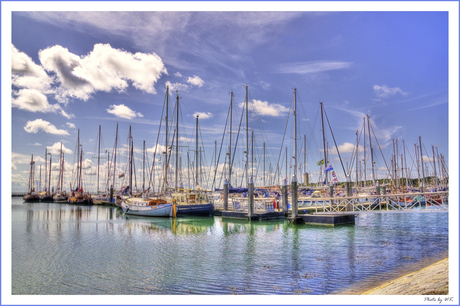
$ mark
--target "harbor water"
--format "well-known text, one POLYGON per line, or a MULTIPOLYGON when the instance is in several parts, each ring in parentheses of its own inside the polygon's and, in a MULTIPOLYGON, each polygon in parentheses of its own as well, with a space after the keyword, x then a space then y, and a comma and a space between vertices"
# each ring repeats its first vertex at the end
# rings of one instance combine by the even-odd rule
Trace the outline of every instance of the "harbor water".
POLYGON ((290 295, 297 294, 320 295, 332 294, 350 286, 368 280, 382 279, 424 259, 444 256, 448 250, 448 212, 371 213, 358 215, 355 225, 337 226, 291 225, 286 220, 246 222, 218 217, 182 217, 175 219, 125 216, 118 208, 101 206, 82 206, 48 203, 23 203, 22 198, 12 198, 12 295, 92 295, 96 294, 119 295, 232 295, 290 295))

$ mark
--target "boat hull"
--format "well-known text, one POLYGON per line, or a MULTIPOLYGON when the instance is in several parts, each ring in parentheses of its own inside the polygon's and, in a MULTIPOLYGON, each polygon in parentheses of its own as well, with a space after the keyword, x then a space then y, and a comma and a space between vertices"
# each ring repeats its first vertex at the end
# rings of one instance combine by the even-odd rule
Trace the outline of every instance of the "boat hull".
MULTIPOLYGON (((173 212, 173 204, 171 203, 159 205, 151 206, 143 206, 129 205, 123 202, 121 206, 124 213, 130 215, 144 216, 155 217, 171 217, 173 212)), ((176 210, 177 213, 177 207, 176 210)))
POLYGON ((188 205, 177 205, 178 209, 177 214, 179 216, 185 216, 183 215, 192 216, 208 216, 213 214, 214 210, 214 205, 212 204, 198 204, 194 205, 190 204, 191 205, 186 204, 188 205))
POLYGON ((40 199, 38 195, 30 194, 23 196, 24 203, 25 202, 39 202, 40 199))

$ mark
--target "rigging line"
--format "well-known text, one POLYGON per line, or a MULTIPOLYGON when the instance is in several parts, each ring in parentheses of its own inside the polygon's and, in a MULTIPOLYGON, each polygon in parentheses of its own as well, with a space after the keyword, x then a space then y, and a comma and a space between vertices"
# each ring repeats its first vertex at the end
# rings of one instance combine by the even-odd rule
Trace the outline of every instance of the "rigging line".
MULTIPOLYGON (((291 110, 293 102, 293 98, 291 96, 291 101, 288 113, 288 118, 287 118, 284 132, 282 142, 280 147, 280 151, 277 162, 277 165, 279 165, 280 160, 283 149, 284 143, 285 138, 288 124, 289 123, 289 119, 291 114, 291 110)), ((277 175, 281 176, 281 167, 277 167, 277 169, 275 172, 274 180, 276 181, 277 177, 277 175)), ((279 182, 279 177, 278 180, 279 182)))
POLYGON ((342 168, 343 169, 345 178, 347 177, 344 165, 343 164, 341 156, 339 151, 338 148, 335 138, 334 134, 333 134, 331 126, 329 121, 328 118, 327 114, 323 106, 324 113, 325 113, 328 124, 333 140, 336 147, 337 152, 339 157, 342 168))
MULTIPOLYGON (((225 137, 225 133, 227 125, 229 118, 230 110, 230 106, 229 108, 229 112, 228 110, 226 122, 225 124, 223 133, 220 148, 218 158, 216 156, 216 161, 217 167, 218 167, 220 159, 223 143, 225 137)), ((213 182, 211 186, 211 191, 212 189, 213 191, 216 178, 217 172, 217 168, 214 174, 213 182)))
POLYGON ((393 176, 391 174, 391 170, 389 168, 382 151, 381 148, 380 144, 379 143, 375 134, 374 128, 373 128, 372 124, 368 125, 370 126, 378 147, 383 159, 389 175, 392 180, 393 178, 393 176))
POLYGON ((235 154, 237 147, 240 133, 242 120, 243 120, 244 111, 242 111, 240 119, 240 123, 239 124, 237 136, 233 152, 234 152, 233 157, 232 155, 231 169, 229 170, 230 172, 232 171, 235 157, 237 154, 235 154))
POLYGON ((166 96, 164 101, 161 115, 160 120, 160 124, 158 129, 157 138, 155 145, 151 169, 150 173, 149 186, 151 182, 152 183, 154 189, 155 184, 155 180, 154 173, 155 173, 154 169, 156 157, 156 153, 157 153, 159 137, 161 129, 163 118, 165 108, 165 104, 166 96))

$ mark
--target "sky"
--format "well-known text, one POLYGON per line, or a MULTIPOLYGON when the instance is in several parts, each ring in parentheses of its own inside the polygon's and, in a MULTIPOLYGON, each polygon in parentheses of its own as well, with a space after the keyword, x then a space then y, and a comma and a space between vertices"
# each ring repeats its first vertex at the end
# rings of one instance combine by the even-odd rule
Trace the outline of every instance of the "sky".
MULTIPOLYGON (((56 184, 60 145, 65 149, 66 189, 75 177, 70 170, 74 168, 78 129, 83 155, 85 189, 95 190, 97 173, 98 130, 101 125, 100 190, 106 189, 107 179, 107 152, 112 156, 118 122, 118 146, 117 176, 126 172, 128 135, 131 126, 135 155, 136 185, 143 186, 143 141, 147 152, 147 169, 156 159, 154 187, 158 184, 164 163, 164 123, 162 119, 166 90, 169 85, 169 130, 174 131, 176 95, 180 97, 179 130, 180 182, 187 186, 193 183, 195 157, 195 126, 197 114, 199 119, 199 144, 203 169, 200 184, 207 188, 222 187, 222 179, 227 177, 225 164, 229 145, 229 122, 230 91, 233 91, 232 148, 235 153, 232 186, 244 186, 246 132, 244 116, 239 137, 237 133, 245 99, 245 85, 248 89, 249 118, 250 156, 256 185, 280 181, 280 177, 292 177, 294 165, 294 88, 297 93, 297 166, 300 183, 305 171, 311 174, 310 181, 317 182, 325 178, 317 162, 323 158, 323 141, 321 128, 320 101, 324 104, 326 145, 329 153, 328 160, 341 182, 350 170, 354 181, 356 135, 358 130, 361 176, 364 172, 363 147, 367 149, 366 166, 367 179, 371 179, 371 167, 368 124, 363 132, 363 119, 369 114, 376 178, 389 178, 387 168, 392 158, 394 140, 398 141, 398 164, 405 152, 405 168, 411 178, 417 178, 415 147, 421 139, 427 175, 433 174, 433 148, 437 157, 444 156, 445 166, 449 166, 449 62, 448 12, 439 11, 325 11, 293 10, 287 11, 174 11, 173 7, 165 11, 128 11, 132 8, 119 11, 66 10, 62 11, 12 11, 11 16, 11 42, 1 48, 11 53, 11 73, 6 81, 11 91, 11 179, 13 191, 27 191, 31 154, 36 162, 35 179, 39 180, 40 165, 44 181, 45 149, 52 154, 52 186, 56 184), (219 155, 217 175, 214 181, 215 155, 219 155)), ((116 186, 126 185, 125 177, 116 179, 116 186)), ((176 168, 172 158, 170 171, 176 168)))

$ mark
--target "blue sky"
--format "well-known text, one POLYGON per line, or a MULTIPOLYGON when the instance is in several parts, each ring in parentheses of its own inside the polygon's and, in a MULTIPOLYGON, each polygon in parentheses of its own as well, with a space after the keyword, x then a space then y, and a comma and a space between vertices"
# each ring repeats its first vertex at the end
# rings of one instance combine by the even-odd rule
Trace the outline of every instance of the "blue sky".
MULTIPOLYGON (((13 11, 11 18, 11 42, 12 190, 26 190, 31 153, 37 162, 36 180, 46 149, 52 150, 53 163, 58 160, 57 150, 62 142, 66 150, 66 169, 73 167, 78 128, 84 153, 87 189, 94 188, 95 178, 98 125, 102 127, 103 153, 107 149, 111 154, 114 145, 116 124, 119 123, 120 167, 117 173, 125 173, 127 135, 131 124, 137 158, 142 155, 142 141, 146 142, 149 161, 152 161, 165 95, 166 84, 170 86, 171 118, 177 90, 181 99, 180 134, 182 170, 186 169, 187 151, 193 163, 195 114, 200 114, 200 146, 204 146, 205 174, 213 170, 215 141, 219 150, 230 101, 230 90, 234 93, 234 132, 239 121, 247 85, 249 89, 250 131, 254 131, 256 185, 262 181, 262 145, 266 144, 266 170, 275 169, 278 159, 285 161, 284 149, 280 152, 284 130, 287 125, 284 147, 288 146, 288 176, 292 175, 294 133, 291 108, 293 89, 297 87, 298 115, 298 164, 300 174, 306 169, 317 182, 320 170, 316 163, 322 156, 322 142, 319 117, 319 101, 323 102, 345 167, 351 167, 352 150, 356 141, 356 129, 362 134, 363 118, 368 113, 376 139, 372 137, 378 178, 389 176, 384 168, 391 158, 393 139, 398 139, 400 155, 403 151, 402 141, 406 146, 408 167, 412 177, 416 177, 414 144, 422 137, 424 157, 432 173, 432 148, 449 163, 448 34, 448 12, 323 12, 295 11, 251 12, 223 11, 199 12, 187 11, 93 12, 87 7, 85 12, 71 11, 63 12, 13 11), (304 134, 307 140, 307 165, 304 166, 304 134), (377 149, 376 138, 381 147, 382 153, 377 149)), ((239 180, 232 185, 240 185, 245 137, 243 128, 236 153, 235 176, 239 180)), ((345 178, 335 149, 331 149, 329 159, 341 181, 345 178)), ((218 173, 222 170, 228 139, 226 132, 218 173)), ((136 162, 138 186, 141 179, 141 159, 136 162)), ((333 148, 333 138, 327 131, 328 148, 333 148)), ((187 184, 187 171, 183 170, 181 180, 187 184)), ((370 159, 366 175, 370 178, 370 159)), ((52 175, 57 177, 57 164, 52 175)), ((66 184, 72 179, 69 171, 66 184)), ((285 174, 283 161, 281 172, 285 174)))

